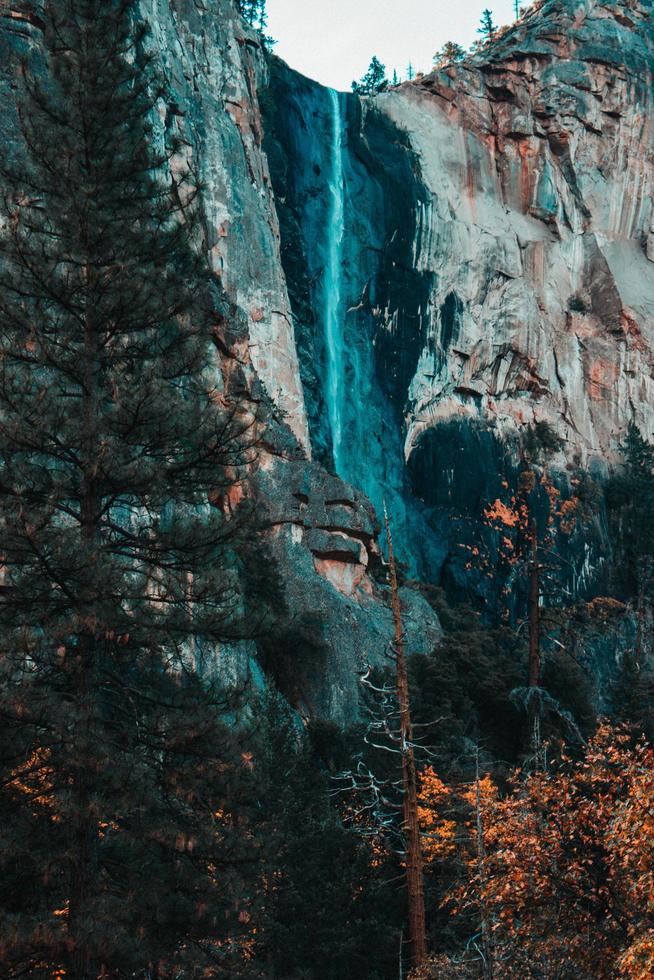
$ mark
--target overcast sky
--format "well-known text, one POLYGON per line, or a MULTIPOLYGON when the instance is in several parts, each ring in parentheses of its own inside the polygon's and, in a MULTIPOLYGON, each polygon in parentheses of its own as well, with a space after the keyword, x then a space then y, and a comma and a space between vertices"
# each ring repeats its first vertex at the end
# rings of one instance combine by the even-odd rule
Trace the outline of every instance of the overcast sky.
POLYGON ((513 22, 513 0, 385 0, 268 0, 269 33, 279 41, 274 51, 294 68, 327 85, 341 89, 349 89, 351 81, 364 73, 374 53, 385 64, 390 77, 394 68, 405 78, 407 65, 411 60, 416 70, 430 71, 433 53, 450 39, 468 47, 475 38, 482 10, 487 2, 498 25, 513 22))

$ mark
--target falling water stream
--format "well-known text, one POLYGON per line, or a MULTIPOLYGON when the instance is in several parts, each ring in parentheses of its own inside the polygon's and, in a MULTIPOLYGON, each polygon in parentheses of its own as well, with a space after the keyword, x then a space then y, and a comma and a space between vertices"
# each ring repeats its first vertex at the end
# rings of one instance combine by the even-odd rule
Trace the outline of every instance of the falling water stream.
POLYGON ((343 125, 339 92, 329 89, 331 123, 330 170, 328 184, 329 201, 327 230, 326 266, 324 272, 324 324, 327 359, 326 398, 332 438, 332 452, 335 471, 342 476, 344 411, 345 407, 344 374, 345 346, 343 332, 341 282, 342 268, 342 250, 345 228, 343 152, 343 125))

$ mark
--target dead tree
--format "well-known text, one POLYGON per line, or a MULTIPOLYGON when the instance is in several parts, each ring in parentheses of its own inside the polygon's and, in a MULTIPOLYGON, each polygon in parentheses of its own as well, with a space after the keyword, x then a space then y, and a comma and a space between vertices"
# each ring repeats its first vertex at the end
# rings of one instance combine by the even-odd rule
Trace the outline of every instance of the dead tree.
MULTIPOLYGON (((416 743, 411 716, 405 641, 397 576, 397 569, 389 523, 387 515, 385 521, 389 550, 389 573, 394 631, 392 652, 389 656, 392 666, 392 677, 386 682, 372 680, 372 670, 369 666, 360 678, 368 698, 374 699, 374 705, 368 707, 369 719, 364 741, 369 748, 380 753, 390 753, 397 761, 399 771, 396 776, 380 778, 360 756, 354 768, 336 775, 334 794, 349 797, 349 809, 355 818, 358 831, 379 843, 403 861, 407 888, 408 910, 408 932, 411 964, 414 968, 423 964, 427 957, 427 949, 422 848, 418 814, 418 792, 416 762, 416 751, 432 756, 426 747, 416 743)), ((418 727, 431 727, 436 721, 418 727)))
POLYGON ((394 648, 396 667, 397 698, 400 714, 400 746, 402 766, 403 800, 403 817, 406 842, 406 871, 411 962, 414 968, 420 966, 427 957, 423 866, 423 862, 418 812, 417 781, 404 636, 396 566, 389 517, 385 512, 385 525, 388 543, 392 609, 394 626, 394 648))

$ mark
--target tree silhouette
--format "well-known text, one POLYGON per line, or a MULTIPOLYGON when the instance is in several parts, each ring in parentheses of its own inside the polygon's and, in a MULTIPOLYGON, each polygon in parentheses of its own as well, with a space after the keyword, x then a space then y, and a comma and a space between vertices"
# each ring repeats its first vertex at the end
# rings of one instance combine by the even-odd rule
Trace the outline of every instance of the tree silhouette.
POLYGON ((38 76, 24 64, 19 109, 22 156, 6 167, 0 278, 0 493, 2 742, 0 748, 4 864, 0 949, 7 976, 65 976, 80 980, 106 975, 130 976, 153 960, 198 948, 218 920, 233 929, 224 901, 234 858, 232 812, 242 768, 234 740, 218 719, 226 699, 198 682, 198 667, 216 658, 218 645, 242 634, 243 599, 239 577, 239 524, 222 506, 251 457, 251 413, 225 389, 216 355, 218 286, 206 261, 195 185, 181 140, 157 130, 163 91, 136 0, 56 0, 45 5, 43 59, 38 76))
POLYGON ((494 39, 497 32, 497 26, 494 22, 492 12, 489 8, 485 8, 482 13, 480 26, 476 32, 481 35, 484 42, 488 42, 494 39))
POLYGON ((443 46, 434 56, 434 64, 438 67, 451 62, 458 62, 464 59, 465 55, 465 49, 457 43, 452 41, 448 41, 443 46))
POLYGON ((388 88, 388 81, 385 67, 376 56, 373 56, 368 69, 364 76, 358 81, 353 81, 351 86, 354 93, 364 96, 369 96, 377 94, 384 91, 388 88))

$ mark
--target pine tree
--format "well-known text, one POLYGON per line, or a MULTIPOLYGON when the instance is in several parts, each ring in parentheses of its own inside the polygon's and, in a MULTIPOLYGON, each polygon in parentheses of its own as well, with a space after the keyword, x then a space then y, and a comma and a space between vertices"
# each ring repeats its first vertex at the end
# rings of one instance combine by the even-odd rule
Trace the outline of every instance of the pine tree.
POLYGON ((364 76, 358 81, 353 81, 351 86, 354 93, 364 96, 372 96, 384 91, 388 88, 388 81, 385 67, 376 56, 373 56, 368 69, 364 76))
POLYGON ((310 741, 282 698, 272 690, 261 697, 254 710, 255 726, 252 741, 252 764, 258 797, 257 816, 253 829, 260 846, 260 863, 253 867, 259 878, 251 890, 262 895, 254 922, 253 954, 263 973, 281 977, 305 977, 309 980, 364 980, 379 977, 395 959, 396 947, 388 941, 394 895, 383 883, 371 850, 352 829, 346 828, 329 801, 328 780, 312 755, 310 741))
POLYGON ((418 970, 427 958, 427 938, 422 850, 418 802, 418 777, 409 686, 409 676, 396 563, 389 521, 385 513, 385 526, 388 544, 391 607, 394 629, 392 660, 394 665, 393 673, 380 678, 369 666, 362 677, 362 683, 368 698, 367 708, 370 719, 363 737, 364 744, 372 749, 371 759, 362 750, 351 767, 340 772, 337 778, 344 797, 349 799, 359 833, 373 839, 378 850, 401 856, 406 887, 407 917, 406 933, 412 967, 418 970))
POLYGON ((487 523, 502 535, 499 556, 512 571, 512 590, 523 578, 526 588, 526 605, 529 645, 528 651, 527 686, 521 693, 530 716, 531 724, 533 756, 537 764, 541 763, 542 673, 542 642, 543 634, 542 611, 543 583, 548 572, 552 572, 556 556, 552 547, 555 524, 565 534, 570 534, 575 527, 577 500, 566 501, 560 506, 560 492, 547 475, 546 461, 563 447, 562 441, 546 422, 538 422, 526 429, 519 446, 521 471, 518 476, 518 485, 508 504, 498 498, 485 512, 487 523))
POLYGON ((463 47, 456 42, 448 41, 443 46, 434 56, 434 64, 438 67, 451 62, 459 62, 463 60, 465 56, 465 51, 463 47))
POLYGON ((260 0, 237 0, 238 9, 248 25, 255 27, 257 26, 261 3, 260 0))
POLYGON ((212 953, 222 937, 233 934, 236 887, 229 879, 241 858, 232 809, 245 778, 237 747, 218 717, 223 697, 199 684, 195 668, 220 643, 240 634, 242 610, 236 552, 239 527, 217 505, 250 457, 250 418, 223 388, 213 348, 217 287, 202 250, 196 184, 182 162, 185 146, 156 129, 163 93, 136 0, 54 0, 46 5, 43 78, 24 65, 19 117, 25 152, 3 171, 7 189, 0 250, 0 493, 2 739, 0 745, 3 869, 0 951, 4 976, 129 976, 156 967, 161 978, 183 957, 212 953))
POLYGON ((265 47, 271 49, 276 42, 273 38, 266 34, 266 29, 268 25, 268 16, 266 6, 267 0, 237 0, 237 5, 240 12, 247 24, 257 30, 260 35, 265 47))
POLYGON ((406 839, 406 873, 409 921, 409 937, 412 967, 417 968, 425 961, 427 954, 423 861, 420 830, 418 816, 417 779, 408 677, 401 609, 395 558, 389 520, 385 513, 385 525, 389 551, 389 565, 391 588, 391 601, 394 626, 394 650, 396 662, 396 676, 397 694, 400 716, 400 748, 402 765, 403 799, 403 820, 406 839))
POLYGON ((627 592, 635 599, 637 622, 637 632, 634 655, 637 665, 644 659, 645 626, 648 606, 654 582, 654 447, 644 439, 637 426, 631 422, 621 449, 624 463, 622 468, 607 484, 607 504, 617 526, 617 564, 627 592))
POLYGON ((488 42, 494 39, 497 32, 497 26, 494 22, 492 12, 489 8, 485 8, 482 13, 481 22, 479 27, 477 33, 480 34, 484 42, 488 42))

